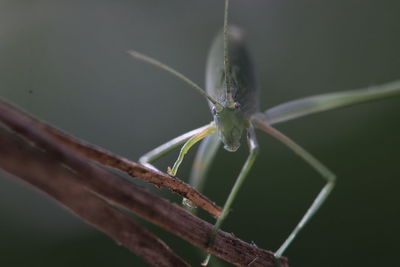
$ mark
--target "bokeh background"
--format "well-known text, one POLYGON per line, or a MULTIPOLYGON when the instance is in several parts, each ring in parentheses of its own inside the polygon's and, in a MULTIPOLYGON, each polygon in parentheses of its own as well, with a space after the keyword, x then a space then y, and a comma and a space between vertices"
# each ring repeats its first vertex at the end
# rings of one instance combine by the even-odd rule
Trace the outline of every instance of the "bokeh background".
MULTIPOLYGON (((167 63, 186 74, 199 84, 203 84, 205 61, 210 42, 223 23, 223 1, 143 0, 113 0, 77 1, 55 0, 0 0, 0 96, 42 119, 72 134, 134 160, 154 147, 184 132, 206 123, 211 119, 206 101, 184 83, 155 68, 131 59, 125 52, 133 48, 167 63)), ((338 177, 337 187, 321 210, 312 220, 287 251, 291 266, 397 266, 400 234, 400 168, 400 98, 357 106, 300 119, 276 126, 309 150, 334 171, 338 177)), ((312 1, 232 0, 230 21, 246 30, 249 47, 260 78, 263 109, 302 96, 363 87, 382 83, 400 78, 400 2, 385 0, 312 1)), ((98 231, 85 224, 42 194, 0 172, 0 266, 147 266, 142 261, 98 231)), ((261 153, 223 228, 241 238, 267 249, 277 249, 303 214, 324 183, 316 173, 282 145, 260 132, 259 137, 261 153)), ((246 157, 247 149, 244 145, 236 154, 219 150, 204 193, 221 205, 246 157)), ((155 226, 145 225, 158 234, 180 255, 195 265, 202 259, 194 248, 155 226)), ((194 150, 184 163, 179 176, 187 178, 194 150)), ((176 152, 157 163, 162 169, 172 163, 176 152)), ((153 191, 179 202, 176 197, 149 187, 153 191)))

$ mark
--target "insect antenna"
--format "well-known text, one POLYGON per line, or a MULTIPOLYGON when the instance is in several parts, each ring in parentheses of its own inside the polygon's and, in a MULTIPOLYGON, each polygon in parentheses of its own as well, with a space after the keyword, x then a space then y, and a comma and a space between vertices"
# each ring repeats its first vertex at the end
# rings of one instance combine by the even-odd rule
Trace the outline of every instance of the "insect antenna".
POLYGON ((229 0, 225 0, 224 21, 223 31, 224 53, 224 71, 225 75, 226 93, 226 97, 227 105, 229 106, 233 106, 234 102, 232 96, 231 86, 230 73, 229 75, 230 66, 228 52, 229 47, 228 46, 228 18, 229 0))
POLYGON ((163 63, 153 58, 136 51, 132 50, 127 51, 127 53, 131 56, 137 59, 154 66, 164 70, 175 76, 181 80, 185 82, 198 91, 201 95, 205 97, 215 106, 217 110, 222 109, 222 105, 219 103, 212 97, 203 89, 201 87, 184 75, 171 67, 170 67, 163 63))

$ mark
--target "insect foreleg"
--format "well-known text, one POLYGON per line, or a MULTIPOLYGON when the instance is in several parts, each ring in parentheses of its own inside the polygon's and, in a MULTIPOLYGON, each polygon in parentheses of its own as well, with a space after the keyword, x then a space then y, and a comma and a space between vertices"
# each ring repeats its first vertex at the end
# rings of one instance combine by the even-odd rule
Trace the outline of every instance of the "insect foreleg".
MULTIPOLYGON (((254 128, 250 127, 248 130, 248 144, 250 151, 250 153, 238 176, 224 205, 222 211, 215 224, 210 235, 209 242, 209 246, 212 246, 215 237, 217 232, 220 228, 222 224, 229 212, 233 202, 238 192, 254 162, 258 154, 259 149, 255 133, 254 128)), ((206 266, 209 259, 208 255, 206 259, 201 265, 206 266)))
POLYGON ((209 124, 206 125, 188 132, 181 135, 157 147, 140 157, 139 162, 143 165, 154 170, 158 170, 155 166, 151 164, 151 163, 160 158, 172 150, 176 148, 181 145, 193 136, 201 132, 205 129, 209 127, 209 124))
POLYGON ((326 199, 332 190, 334 186, 336 178, 334 174, 318 160, 308 152, 292 140, 274 128, 270 126, 261 119, 253 116, 252 122, 259 128, 270 135, 283 143, 287 146, 315 169, 327 182, 315 199, 314 201, 300 221, 294 229, 289 236, 281 246, 275 253, 275 257, 280 257, 296 236, 305 225, 310 219, 319 209, 326 199))
POLYGON ((191 147, 201 140, 203 139, 210 134, 214 133, 216 129, 215 124, 214 122, 211 122, 208 126, 194 135, 188 139, 181 149, 180 153, 177 159, 172 168, 168 168, 168 174, 175 176, 179 167, 182 162, 184 157, 191 147))

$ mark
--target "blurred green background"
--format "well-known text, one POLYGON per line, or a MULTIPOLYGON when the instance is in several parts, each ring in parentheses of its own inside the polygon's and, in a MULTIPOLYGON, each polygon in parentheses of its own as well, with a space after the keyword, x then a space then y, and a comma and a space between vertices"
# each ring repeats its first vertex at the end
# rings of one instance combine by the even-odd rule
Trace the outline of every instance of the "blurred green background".
MULTIPOLYGON (((132 48, 150 55, 182 71, 199 84, 203 84, 205 60, 210 42, 223 23, 223 1, 100 0, 90 1, 41 0, 0 0, 0 97, 16 104, 36 116, 72 134, 134 160, 154 147, 180 134, 210 121, 211 117, 205 100, 182 82, 155 68, 131 59, 125 52, 132 48)), ((282 124, 277 127, 309 150, 338 175, 337 187, 319 213, 312 220, 287 251, 291 266, 396 266, 399 248, 400 226, 400 168, 400 97, 321 114, 282 124)), ((315 1, 232 0, 230 21, 246 30, 248 43, 262 84, 262 109, 306 95, 364 87, 400 78, 400 1, 315 1)), ((98 231, 85 224, 39 192, 0 173, 0 266, 147 266, 142 261, 98 231)), ((259 137, 261 153, 243 188, 223 229, 262 248, 277 249, 300 218, 324 183, 313 170, 276 141, 260 132, 259 137)), ((237 153, 219 152, 210 174, 205 194, 218 203, 222 204, 246 156, 247 148, 243 146, 237 153)), ((146 225, 158 234, 180 255, 195 265, 201 260, 194 248, 152 225, 146 225)), ((188 177, 193 150, 180 171, 180 177, 188 177)), ((176 153, 157 164, 163 168, 172 163, 176 153)), ((175 201, 180 199, 161 192, 175 201)))

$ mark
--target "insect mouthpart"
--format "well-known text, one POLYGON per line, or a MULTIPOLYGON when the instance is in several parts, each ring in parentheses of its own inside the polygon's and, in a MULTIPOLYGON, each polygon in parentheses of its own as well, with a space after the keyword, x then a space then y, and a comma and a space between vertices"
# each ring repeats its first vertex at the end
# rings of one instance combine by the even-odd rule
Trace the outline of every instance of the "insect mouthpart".
POLYGON ((224 149, 230 152, 234 152, 237 151, 240 146, 241 135, 242 131, 241 128, 233 127, 232 128, 224 129, 220 129, 218 132, 219 136, 221 140, 224 145, 224 149))
POLYGON ((224 149, 230 152, 234 152, 237 151, 240 146, 240 144, 236 144, 238 145, 224 145, 224 149))

